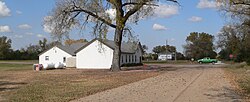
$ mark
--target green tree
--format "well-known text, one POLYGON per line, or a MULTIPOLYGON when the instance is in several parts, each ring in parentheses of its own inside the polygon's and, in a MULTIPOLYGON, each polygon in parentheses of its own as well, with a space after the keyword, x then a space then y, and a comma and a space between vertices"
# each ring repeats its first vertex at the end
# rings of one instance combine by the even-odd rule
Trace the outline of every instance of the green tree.
POLYGON ((247 31, 250 31, 247 29, 242 29, 242 25, 237 25, 233 24, 235 25, 228 25, 223 27, 218 35, 219 40, 218 41, 218 47, 222 49, 220 53, 219 53, 221 58, 225 60, 230 60, 230 58, 228 57, 230 54, 234 55, 234 61, 238 62, 247 61, 250 56, 250 54, 248 53, 250 50, 250 42, 249 44, 250 37, 247 31))
POLYGON ((185 56, 181 53, 180 52, 176 52, 176 58, 179 60, 185 60, 185 56))
POLYGON ((144 45, 142 45, 143 53, 145 54, 148 49, 148 46, 144 45))
POLYGON ((41 49, 41 52, 45 51, 47 48, 47 39, 45 37, 43 40, 39 40, 39 45, 41 49))
MULTIPOLYGON (((45 20, 45 24, 49 24, 49 25, 53 26, 52 33, 55 36, 60 40, 63 36, 67 36, 69 31, 74 28, 79 26, 83 29, 86 24, 94 25, 93 33, 97 36, 99 33, 99 37, 106 37, 108 27, 111 27, 115 29, 114 39, 115 43, 114 51, 113 56, 112 66, 111 71, 119 71, 120 69, 121 44, 124 32, 128 32, 129 28, 127 24, 128 21, 136 23, 143 17, 147 16, 151 16, 153 13, 153 9, 157 6, 156 3, 160 0, 58 0, 56 6, 53 10, 52 14, 48 18, 50 19, 45 20), (105 11, 109 10, 113 10, 111 9, 115 10, 115 17, 113 18, 105 11)), ((176 3, 178 2, 175 0, 165 0, 176 3)))
MULTIPOLYGON (((219 34, 218 32, 218 39, 219 39, 217 43, 218 47, 222 49, 219 53, 221 59, 228 60, 230 60, 229 55, 231 55, 231 54, 235 56, 238 56, 239 55, 241 51, 242 41, 242 37, 240 33, 237 29, 238 29, 238 27, 231 25, 226 25, 228 26, 224 26, 221 30, 219 34)), ((243 59, 241 58, 237 59, 234 59, 240 61, 243 59)))
POLYGON ((48 49, 53 47, 57 45, 62 45, 62 43, 58 41, 53 41, 51 42, 46 45, 48 49))
POLYGON ((9 54, 11 51, 11 44, 12 42, 10 38, 9 40, 6 36, 2 36, 1 38, 0 36, 0 59, 8 59, 8 58, 10 54, 9 54))
POLYGON ((161 46, 160 45, 155 47, 154 47, 152 51, 157 54, 162 53, 167 53, 165 52, 172 53, 176 52, 176 47, 174 46, 167 45, 166 47, 165 45, 161 46))
POLYGON ((214 36, 210 35, 211 34, 204 33, 192 32, 186 39, 187 44, 185 46, 184 44, 185 54, 187 58, 192 58, 199 59, 204 57, 208 57, 215 58, 217 54, 216 53, 214 50, 214 46, 213 42, 214 40, 214 36))
MULTIPOLYGON (((247 61, 250 65, 250 52, 249 54, 250 48, 250 41, 249 43, 250 37, 250 1, 248 0, 218 0, 218 2, 220 2, 222 4, 220 8, 222 12, 226 14, 227 15, 231 15, 228 17, 232 19, 230 20, 231 24, 231 28, 229 28, 225 26, 222 28, 223 33, 218 35, 222 38, 224 37, 225 40, 222 44, 224 44, 222 47, 220 46, 222 49, 220 57, 221 56, 223 55, 228 56, 227 54, 232 54, 236 55, 235 61, 247 61), (227 32, 223 30, 225 30, 226 28, 227 32)), ((222 43, 220 41, 219 44, 220 44, 222 43)))

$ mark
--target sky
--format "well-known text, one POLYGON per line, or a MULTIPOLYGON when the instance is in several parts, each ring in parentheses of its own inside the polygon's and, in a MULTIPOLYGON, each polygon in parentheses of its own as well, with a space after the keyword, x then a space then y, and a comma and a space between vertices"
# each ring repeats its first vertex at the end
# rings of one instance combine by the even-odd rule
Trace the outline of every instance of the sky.
MULTIPOLYGON (((141 20, 136 24, 132 24, 131 26, 135 35, 143 45, 147 45, 149 49, 147 52, 152 52, 152 48, 159 45, 165 45, 167 40, 168 44, 176 47, 178 52, 183 52, 183 47, 186 43, 185 38, 192 32, 205 32, 217 36, 217 34, 226 22, 224 16, 219 12, 217 8, 219 4, 212 0, 178 0, 181 6, 175 5, 170 4, 172 3, 160 3, 158 7, 154 10, 155 14, 151 17, 146 18, 141 20)), ((44 20, 50 13, 55 6, 55 0, 0 0, 0 36, 6 36, 12 40, 12 48, 16 50, 21 48, 26 47, 30 44, 37 44, 40 39, 46 38, 51 41, 53 40, 51 36, 47 26, 44 26, 44 20)), ((84 39, 90 40, 95 37, 89 33, 91 31, 85 31, 82 35, 80 32, 76 32, 72 31, 70 34, 70 38, 75 39, 86 38, 84 39)), ((107 38, 112 40, 114 31, 110 30, 107 38)), ((107 11, 111 16, 113 15, 112 10, 107 11)))

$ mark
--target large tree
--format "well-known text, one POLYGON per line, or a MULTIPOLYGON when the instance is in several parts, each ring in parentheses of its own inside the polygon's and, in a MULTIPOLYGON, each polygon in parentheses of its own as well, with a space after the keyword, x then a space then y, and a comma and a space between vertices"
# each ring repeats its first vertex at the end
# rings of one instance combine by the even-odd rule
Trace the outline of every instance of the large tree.
POLYGON ((218 32, 218 41, 217 43, 219 48, 221 48, 221 50, 219 54, 221 59, 230 60, 229 55, 231 55, 231 54, 235 56, 237 56, 240 52, 241 48, 242 38, 244 36, 239 36, 241 35, 239 31, 238 30, 237 31, 238 27, 231 25, 226 25, 228 26, 224 26, 221 30, 219 34, 218 32))
POLYGON ((11 51, 11 44, 12 42, 10 38, 9 40, 6 36, 2 36, 1 38, 0 36, 0 59, 8 59, 8 56, 11 51))
POLYGON ((219 46, 223 49, 222 50, 221 54, 223 55, 232 54, 237 55, 236 61, 247 61, 250 65, 250 53, 249 55, 250 47, 250 41, 249 43, 250 37, 250 1, 248 0, 216 0, 221 3, 221 5, 220 10, 227 15, 231 15, 228 17, 232 20, 228 20, 230 21, 230 26, 226 26, 222 28, 222 32, 219 35, 220 37, 225 39, 224 42, 219 42, 220 45, 223 44, 223 46, 219 46))
POLYGON ((229 60, 229 55, 234 55, 234 61, 241 62, 241 61, 245 61, 249 59, 250 55, 248 52, 250 51, 250 41, 249 43, 250 37, 249 32, 249 28, 246 28, 241 25, 242 24, 238 25, 234 24, 235 25, 228 25, 223 27, 218 35, 219 39, 217 43, 218 43, 218 47, 221 48, 221 52, 219 53, 221 58, 227 60, 229 60))
MULTIPOLYGON (((114 49, 112 65, 111 70, 114 71, 119 71, 120 69, 121 44, 124 31, 128 30, 127 21, 136 23, 142 18, 146 16, 152 15, 153 10, 157 4, 158 0, 58 0, 54 9, 53 9, 52 13, 44 23, 48 23, 54 27, 52 30, 52 34, 56 35, 57 37, 62 38, 62 36, 67 35, 70 30, 78 26, 84 27, 87 24, 94 25, 93 34, 99 34, 99 37, 105 37, 107 32, 108 27, 111 27, 115 29, 114 39, 115 45, 114 49), (111 10, 115 10, 115 15, 113 19, 107 12, 111 10)), ((164 0, 169 1, 176 3, 178 2, 175 0, 164 0)))
POLYGON ((205 57, 208 57, 215 58, 217 54, 216 53, 214 50, 214 46, 213 42, 214 40, 214 36, 210 35, 211 34, 204 33, 192 32, 186 39, 187 44, 184 46, 185 52, 185 54, 187 58, 193 58, 197 59, 205 57))

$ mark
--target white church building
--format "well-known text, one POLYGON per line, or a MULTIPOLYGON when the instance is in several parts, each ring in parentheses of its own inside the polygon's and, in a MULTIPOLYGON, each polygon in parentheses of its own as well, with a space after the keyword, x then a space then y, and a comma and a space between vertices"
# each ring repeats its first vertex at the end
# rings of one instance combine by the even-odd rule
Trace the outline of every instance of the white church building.
MULTIPOLYGON (((65 45, 55 46, 45 51, 39 55, 39 64, 63 63, 66 67, 75 67, 79 69, 110 69, 112 64, 113 55, 114 49, 114 45, 115 45, 114 41, 103 39, 93 39, 93 40, 87 43, 78 43, 70 45, 65 45)), ((124 64, 141 63, 142 59, 142 48, 140 43, 124 42, 121 45, 121 57, 120 62, 122 66, 124 64)))

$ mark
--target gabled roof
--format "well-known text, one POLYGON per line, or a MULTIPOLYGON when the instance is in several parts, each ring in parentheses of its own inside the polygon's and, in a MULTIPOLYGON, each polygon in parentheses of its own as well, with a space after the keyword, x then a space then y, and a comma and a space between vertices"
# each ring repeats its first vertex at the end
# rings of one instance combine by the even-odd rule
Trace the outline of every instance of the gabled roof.
POLYGON ((75 55, 75 51, 82 47, 83 46, 87 44, 87 42, 83 42, 85 43, 76 43, 69 45, 63 45, 65 46, 61 45, 57 46, 58 47, 71 55, 75 55))
MULTIPOLYGON (((73 56, 73 55, 77 55, 75 54, 80 51, 92 43, 97 40, 101 42, 107 46, 114 50, 115 46, 115 45, 114 41, 109 40, 105 39, 93 39, 92 41, 88 42, 80 43, 76 43, 69 45, 58 45, 54 46, 43 52, 39 54, 39 56, 46 52, 54 47, 57 47, 64 51, 73 56)), ((121 53, 126 53, 131 54, 135 53, 138 47, 140 47, 141 49, 141 47, 140 43, 127 42, 123 42, 121 45, 121 53)))
MULTIPOLYGON (((127 43, 123 42, 122 41, 121 48, 121 52, 124 53, 131 53, 132 54, 136 52, 138 45, 138 43, 126 42, 127 43)), ((107 46, 114 50, 115 46, 115 42, 110 40, 104 39, 94 39, 87 44, 83 46, 79 49, 74 52, 76 53, 80 51, 92 43, 97 40, 101 42, 107 46)))
POLYGON ((52 47, 47 50, 46 50, 38 55, 39 56, 46 52, 54 47, 58 47, 60 49, 73 56, 74 54, 75 56, 75 51, 82 47, 83 46, 87 44, 87 42, 83 42, 85 43, 76 43, 69 45, 56 45, 52 47))

